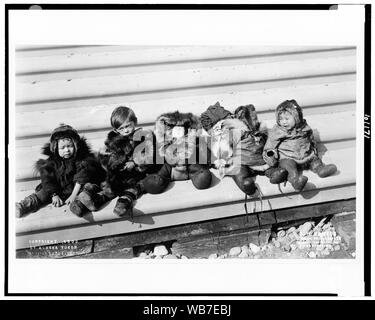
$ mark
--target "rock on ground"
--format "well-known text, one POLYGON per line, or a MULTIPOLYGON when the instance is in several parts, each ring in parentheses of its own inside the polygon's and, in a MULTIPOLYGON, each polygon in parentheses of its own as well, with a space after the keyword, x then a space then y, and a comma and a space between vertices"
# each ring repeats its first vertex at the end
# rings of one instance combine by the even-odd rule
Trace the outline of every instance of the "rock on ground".
POLYGON ((229 256, 238 256, 241 252, 241 248, 239 247, 235 247, 231 248, 229 252, 229 256))
POLYGON ((168 252, 167 248, 163 245, 157 245, 156 247, 155 245, 154 252, 153 250, 154 255, 159 256, 163 256, 168 255, 169 252, 168 252))

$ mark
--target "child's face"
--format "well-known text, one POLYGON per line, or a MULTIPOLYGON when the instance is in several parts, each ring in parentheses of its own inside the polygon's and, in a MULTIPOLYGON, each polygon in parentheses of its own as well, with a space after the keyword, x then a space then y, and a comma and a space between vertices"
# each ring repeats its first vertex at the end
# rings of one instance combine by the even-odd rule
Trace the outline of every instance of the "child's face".
POLYGON ((60 157, 64 159, 68 159, 72 157, 74 154, 75 149, 74 146, 73 141, 72 143, 71 139, 59 139, 58 142, 58 153, 60 157))
POLYGON ((123 136, 127 136, 133 133, 135 129, 135 122, 133 121, 125 121, 119 128, 115 129, 116 132, 123 136))
POLYGON ((296 124, 296 122, 294 118, 291 113, 287 112, 283 112, 279 114, 279 125, 285 129, 288 130, 290 130, 294 128, 296 124))

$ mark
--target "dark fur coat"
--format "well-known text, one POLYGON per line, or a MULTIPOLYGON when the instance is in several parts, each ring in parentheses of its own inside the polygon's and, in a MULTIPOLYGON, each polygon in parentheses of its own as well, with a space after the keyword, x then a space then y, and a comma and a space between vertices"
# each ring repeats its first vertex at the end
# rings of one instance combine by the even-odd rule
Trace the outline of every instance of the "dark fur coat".
POLYGON ((36 162, 35 167, 36 171, 40 173, 41 183, 37 186, 36 191, 38 191, 42 189, 50 195, 57 193, 60 197, 65 198, 69 197, 73 190, 75 183, 83 185, 88 182, 98 184, 105 179, 105 172, 100 163, 88 145, 85 138, 81 137, 77 142, 77 149, 74 156, 69 159, 64 159, 51 151, 50 143, 45 144, 42 148, 42 154, 46 155, 48 159, 40 159, 36 162))
POLYGON ((106 170, 107 174, 105 188, 107 192, 117 195, 121 195, 126 189, 132 187, 139 181, 146 177, 148 173, 156 172, 162 165, 155 165, 155 139, 151 130, 146 130, 139 128, 132 134, 128 136, 122 136, 114 131, 110 131, 105 142, 105 148, 99 154, 99 158, 102 165, 106 170), (134 161, 135 167, 131 170, 124 169, 125 164, 130 161, 134 161))

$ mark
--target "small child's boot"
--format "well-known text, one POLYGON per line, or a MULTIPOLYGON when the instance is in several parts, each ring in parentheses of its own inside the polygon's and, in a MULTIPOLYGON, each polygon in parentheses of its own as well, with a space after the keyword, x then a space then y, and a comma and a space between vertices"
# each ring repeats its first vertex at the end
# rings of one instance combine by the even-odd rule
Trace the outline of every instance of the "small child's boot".
POLYGON ((76 216, 81 217, 86 213, 90 211, 82 204, 83 203, 79 200, 78 196, 70 205, 69 207, 70 211, 76 215, 76 216))
POLYGON ((298 192, 302 191, 306 184, 308 180, 308 179, 306 176, 302 175, 296 175, 289 178, 288 176, 288 181, 292 184, 293 188, 298 192))
POLYGON ((254 179, 252 177, 248 177, 244 179, 243 179, 242 183, 243 187, 243 191, 248 195, 251 195, 255 193, 257 189, 255 183, 254 179))
POLYGON ((83 188, 82 192, 79 195, 77 199, 81 202, 81 204, 85 207, 90 211, 95 211, 99 209, 104 203, 108 201, 109 200, 105 198, 104 194, 100 193, 100 187, 95 184, 87 183, 86 183, 83 188))
POLYGON ((318 176, 322 178, 327 177, 333 174, 337 171, 337 169, 336 165, 332 164, 325 165, 322 161, 321 159, 317 158, 318 159, 314 159, 310 164, 310 168, 314 173, 318 174, 318 176))
POLYGON ((170 182, 170 179, 167 179, 163 177, 158 174, 151 174, 144 178, 143 181, 143 185, 146 193, 155 194, 159 194, 165 191, 168 186, 170 182))
POLYGON ((212 178, 212 173, 209 171, 210 170, 199 165, 194 165, 194 164, 189 167, 189 177, 191 180, 193 185, 199 190, 207 189, 211 186, 212 178))
POLYGON ((288 174, 288 178, 287 179, 292 185, 294 189, 298 192, 302 191, 306 184, 308 180, 309 179, 305 176, 301 174, 299 174, 296 162, 290 159, 284 159, 280 160, 279 166, 287 170, 288 174))
POLYGON ((132 213, 133 199, 132 201, 131 197, 125 196, 121 196, 123 197, 119 197, 114 208, 114 210, 113 212, 120 217, 127 215, 131 218, 133 217, 132 213))
POLYGON ((39 209, 40 205, 40 201, 38 197, 34 194, 30 194, 32 195, 28 196, 23 200, 17 203, 16 204, 16 218, 20 218, 26 214, 32 212, 34 212, 39 209))
POLYGON ((268 177, 271 184, 278 184, 287 181, 287 179, 288 173, 286 169, 278 167, 271 167, 265 171, 265 176, 268 177))
POLYGON ((255 183, 254 176, 253 178, 254 173, 252 170, 245 166, 241 166, 240 169, 239 173, 233 176, 232 177, 236 184, 245 194, 249 195, 253 195, 256 191, 257 189, 255 183))

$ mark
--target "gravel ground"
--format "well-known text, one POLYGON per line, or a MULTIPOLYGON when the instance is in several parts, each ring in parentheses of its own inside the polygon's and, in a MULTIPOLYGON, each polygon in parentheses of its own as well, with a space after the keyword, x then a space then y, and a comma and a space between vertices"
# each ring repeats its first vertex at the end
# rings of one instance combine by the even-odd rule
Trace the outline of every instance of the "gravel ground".
MULTIPOLYGON (((306 222, 296 227, 280 228, 272 232, 268 243, 260 247, 252 243, 235 247, 229 249, 227 253, 219 255, 216 253, 200 258, 217 259, 230 259, 234 258, 247 259, 276 259, 280 258, 285 259, 342 259, 355 258, 355 220, 340 221, 330 222, 328 218, 324 218, 315 224, 313 221, 306 222)), ((182 255, 174 255, 167 246, 160 244, 144 251, 138 252, 136 259, 187 259, 190 258, 182 255)))

